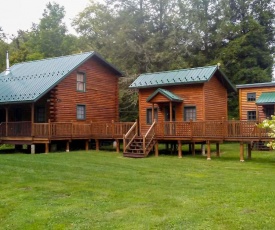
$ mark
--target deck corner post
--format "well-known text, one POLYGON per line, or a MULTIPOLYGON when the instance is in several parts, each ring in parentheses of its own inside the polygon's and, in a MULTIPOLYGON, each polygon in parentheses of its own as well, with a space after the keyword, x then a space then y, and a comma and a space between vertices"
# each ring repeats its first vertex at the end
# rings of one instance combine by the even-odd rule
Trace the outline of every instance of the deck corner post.
POLYGON ((207 160, 211 160, 211 148, 210 141, 207 141, 207 160))
POLYGON ((240 162, 244 162, 244 143, 242 142, 240 142, 240 162))
POLYGON ((154 147, 155 147, 155 157, 158 157, 159 155, 158 142, 157 140, 154 147))
POLYGON ((182 143, 179 139, 178 142, 178 158, 182 158, 182 143))

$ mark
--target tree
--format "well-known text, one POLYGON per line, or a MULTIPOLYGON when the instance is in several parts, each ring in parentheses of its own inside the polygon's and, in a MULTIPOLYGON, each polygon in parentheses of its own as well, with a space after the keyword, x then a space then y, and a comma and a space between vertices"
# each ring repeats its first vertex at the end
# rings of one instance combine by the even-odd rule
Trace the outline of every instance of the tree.
POLYGON ((5 71, 6 63, 5 64, 6 56, 6 52, 8 49, 8 45, 5 41, 6 37, 6 35, 3 31, 1 27, 0 28, 0 71, 1 73, 4 69, 5 71))

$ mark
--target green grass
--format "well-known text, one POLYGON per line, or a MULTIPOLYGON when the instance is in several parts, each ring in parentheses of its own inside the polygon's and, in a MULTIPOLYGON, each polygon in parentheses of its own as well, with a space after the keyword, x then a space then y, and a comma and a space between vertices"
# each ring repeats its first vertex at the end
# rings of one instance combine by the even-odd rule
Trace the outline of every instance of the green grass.
POLYGON ((221 149, 222 155, 219 159, 213 154, 212 161, 207 161, 205 156, 184 156, 181 160, 175 156, 161 155, 157 158, 153 157, 142 159, 123 158, 121 154, 111 152, 81 151, 66 153, 39 154, 35 155, 25 154, 0 154, 0 229, 167 229, 274 229, 275 215, 275 156, 274 152, 252 152, 252 160, 243 163, 239 162, 239 144, 222 144, 221 149))

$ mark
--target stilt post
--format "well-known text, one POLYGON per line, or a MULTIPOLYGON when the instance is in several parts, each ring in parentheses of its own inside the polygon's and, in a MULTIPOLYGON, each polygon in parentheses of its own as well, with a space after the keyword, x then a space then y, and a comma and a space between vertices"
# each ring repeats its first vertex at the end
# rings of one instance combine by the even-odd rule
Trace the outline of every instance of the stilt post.
POLYGON ((240 162, 244 162, 244 143, 242 142, 240 142, 240 162))
POLYGON ((211 148, 210 141, 207 141, 207 160, 211 160, 211 148))
POLYGON ((182 143, 179 139, 178 142, 178 158, 182 158, 182 143))
POLYGON ((220 157, 220 147, 219 143, 216 143, 216 156, 219 157, 220 157))
POLYGON ((156 141, 154 148, 155 146, 155 157, 158 157, 159 153, 158 146, 158 141, 156 141))

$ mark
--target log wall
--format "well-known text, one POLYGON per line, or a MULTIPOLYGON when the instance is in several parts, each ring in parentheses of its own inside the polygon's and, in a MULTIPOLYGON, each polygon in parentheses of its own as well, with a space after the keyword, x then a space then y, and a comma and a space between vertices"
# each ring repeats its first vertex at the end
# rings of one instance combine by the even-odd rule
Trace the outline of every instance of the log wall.
MULTIPOLYGON (((184 106, 196 106, 196 117, 197 121, 214 120, 220 120, 223 118, 227 118, 227 91, 225 87, 220 82, 217 77, 213 76, 209 82, 202 84, 193 84, 172 86, 166 87, 161 87, 172 92, 183 99, 183 103, 174 102, 173 105, 175 107, 176 111, 175 121, 184 121, 184 106)), ((145 101, 157 88, 147 88, 145 89, 139 89, 139 111, 140 131, 143 135, 148 129, 151 125, 146 124, 146 108, 152 108, 152 104, 145 101)), ((150 101, 156 103, 154 107, 158 107, 158 121, 164 121, 165 116, 164 112, 165 112, 164 106, 169 106, 169 100, 161 94, 158 94, 150 101)))
POLYGON ((227 107, 227 91, 221 83, 216 77, 212 77, 208 83, 207 81, 204 85, 204 100, 205 116, 204 120, 218 120, 227 119, 228 110, 227 107))
POLYGON ((117 76, 99 61, 95 59, 90 59, 79 67, 57 85, 52 94, 55 98, 52 107, 52 111, 54 115, 51 120, 58 122, 64 122, 79 121, 76 117, 76 110, 77 105, 86 105, 86 119, 82 122, 102 122, 119 121, 118 102, 118 76, 117 76), (77 72, 84 72, 86 75, 86 92, 80 92, 76 90, 76 80, 77 72))
POLYGON ((260 121, 266 118, 263 108, 263 106, 257 106, 255 102, 257 101, 247 101, 247 93, 256 93, 256 100, 258 99, 263 92, 275 92, 275 87, 269 86, 267 87, 259 87, 243 88, 239 89, 239 106, 240 120, 247 120, 247 112, 250 111, 256 111, 257 119, 257 120, 261 120, 260 121))

